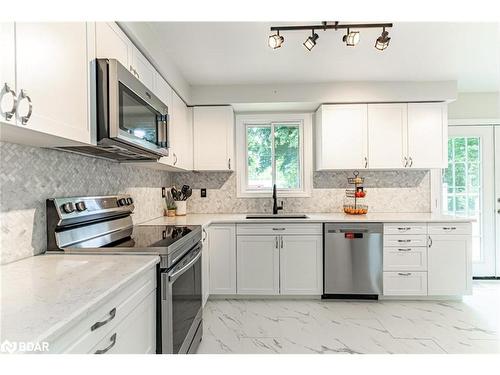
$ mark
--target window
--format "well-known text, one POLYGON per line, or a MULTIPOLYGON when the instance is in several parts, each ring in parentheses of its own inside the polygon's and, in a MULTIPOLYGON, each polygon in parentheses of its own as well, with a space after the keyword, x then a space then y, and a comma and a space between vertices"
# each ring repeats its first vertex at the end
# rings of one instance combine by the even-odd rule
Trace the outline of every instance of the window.
POLYGON ((243 115, 237 116, 237 159, 238 197, 268 197, 274 184, 276 184, 281 196, 310 196, 310 189, 312 177, 311 158, 311 114, 293 115, 274 114, 276 115, 243 115))

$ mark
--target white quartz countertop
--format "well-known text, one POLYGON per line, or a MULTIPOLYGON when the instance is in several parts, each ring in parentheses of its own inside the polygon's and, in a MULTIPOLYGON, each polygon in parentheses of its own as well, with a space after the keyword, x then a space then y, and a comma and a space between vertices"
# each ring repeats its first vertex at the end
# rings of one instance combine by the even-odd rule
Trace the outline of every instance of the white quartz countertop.
POLYGON ((169 217, 159 217, 140 224, 141 225, 199 225, 206 226, 211 224, 232 223, 266 223, 285 222, 298 223, 311 222, 315 223, 332 222, 371 222, 394 223, 405 222, 409 223, 413 222, 417 223, 426 222, 473 222, 474 219, 444 215, 439 215, 428 213, 369 213, 366 215, 348 215, 341 213, 307 213, 308 218, 304 219, 246 219, 246 214, 189 214, 185 216, 169 217))
POLYGON ((49 341, 65 330, 67 326, 75 320, 87 315, 99 306, 100 302, 120 291, 143 272, 155 266, 159 261, 159 256, 127 255, 101 255, 51 254, 31 257, 5 265, 0 267, 1 289, 0 302, 0 342, 6 340, 20 342, 36 342, 49 341))

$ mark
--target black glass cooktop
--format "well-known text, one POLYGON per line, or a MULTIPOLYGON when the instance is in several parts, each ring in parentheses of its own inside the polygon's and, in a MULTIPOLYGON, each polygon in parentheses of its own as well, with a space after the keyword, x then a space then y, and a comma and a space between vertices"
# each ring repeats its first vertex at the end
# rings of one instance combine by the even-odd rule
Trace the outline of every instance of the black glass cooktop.
POLYGON ((103 247, 110 247, 136 249, 152 249, 167 248, 175 242, 188 235, 197 228, 194 226, 172 226, 145 225, 141 226, 134 226, 131 230, 130 236, 122 240, 114 242, 103 247))

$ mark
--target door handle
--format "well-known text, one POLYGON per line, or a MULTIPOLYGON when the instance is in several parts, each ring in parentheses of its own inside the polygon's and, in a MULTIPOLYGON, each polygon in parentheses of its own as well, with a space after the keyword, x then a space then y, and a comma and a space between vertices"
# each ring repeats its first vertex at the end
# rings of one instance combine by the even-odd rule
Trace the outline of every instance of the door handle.
POLYGON ((174 167, 176 164, 178 159, 176 154, 175 153, 174 151, 173 155, 175 159, 173 163, 174 167))
POLYGON ((2 98, 1 96, 0 100, 2 100, 3 99, 5 95, 10 94, 12 95, 13 101, 12 107, 10 111, 6 111, 5 114, 5 118, 6 120, 10 120, 12 118, 16 111, 17 105, 18 100, 15 91, 8 85, 7 81, 4 85, 2 98))
POLYGON ((107 347, 103 349, 98 350, 94 353, 97 354, 104 354, 110 350, 116 343, 117 334, 115 332, 110 338, 111 344, 107 347))
POLYGON ((279 249, 279 240, 277 235, 275 238, 275 249, 279 249))
POLYGON ((93 331, 108 323, 114 319, 116 315, 116 308, 113 308, 109 313, 109 317, 103 321, 96 322, 96 323, 91 326, 91 331, 93 331))
POLYGON ((366 157, 364 157, 364 161, 365 161, 364 166, 365 170, 368 166, 368 158, 366 157))
MULTIPOLYGON (((21 121, 23 125, 26 125, 30 118, 32 114, 32 108, 33 110, 32 101, 26 90, 22 89, 19 95, 19 99, 18 103, 25 99, 28 101, 29 109, 28 107, 28 112, 25 116, 21 116, 21 121)), ((20 107, 16 108, 19 109, 19 108, 20 107)))
POLYGON ((228 161, 228 168, 230 171, 231 167, 231 158, 229 158, 228 161))
POLYGON ((431 236, 428 236, 428 246, 429 248, 432 247, 433 242, 431 236))
POLYGON ((280 248, 283 249, 283 236, 280 236, 280 248))
POLYGON ((405 155, 404 160, 404 167, 406 168, 408 165, 408 159, 405 155))
POLYGON ((409 157, 409 167, 412 167, 413 163, 412 157, 409 157))

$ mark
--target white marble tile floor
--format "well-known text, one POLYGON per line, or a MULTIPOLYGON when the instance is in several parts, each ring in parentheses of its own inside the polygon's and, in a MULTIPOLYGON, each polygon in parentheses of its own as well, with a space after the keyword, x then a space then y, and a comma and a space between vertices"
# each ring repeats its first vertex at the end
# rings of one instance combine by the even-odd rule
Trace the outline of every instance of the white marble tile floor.
POLYGON ((500 281, 475 281, 472 296, 465 296, 462 301, 345 301, 264 299, 260 300, 225 299, 208 301, 204 313, 204 336, 197 353, 212 354, 259 354, 266 353, 311 354, 315 353, 388 354, 500 353, 500 281))

